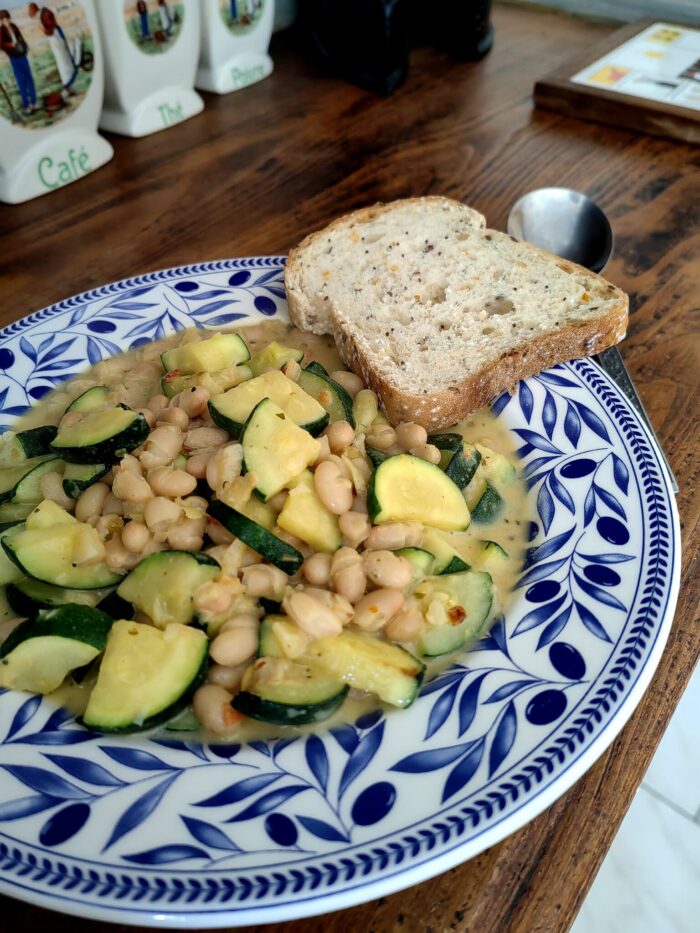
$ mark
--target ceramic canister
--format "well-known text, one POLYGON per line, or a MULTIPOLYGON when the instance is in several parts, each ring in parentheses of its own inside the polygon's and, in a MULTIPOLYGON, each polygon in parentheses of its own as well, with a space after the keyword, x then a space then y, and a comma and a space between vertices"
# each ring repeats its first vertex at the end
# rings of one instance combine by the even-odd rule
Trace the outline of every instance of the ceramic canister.
POLYGON ((105 55, 105 100, 100 122, 101 128, 129 136, 140 137, 165 129, 199 113, 203 108, 203 101, 193 88, 200 43, 199 0, 95 0, 105 55))
POLYGON ((201 55, 196 80, 197 87, 205 90, 223 94, 245 87, 266 77, 271 73, 273 66, 268 50, 274 19, 274 0, 199 0, 202 18, 202 36, 201 55))
POLYGON ((52 191, 84 176, 110 160, 113 154, 112 146, 96 132, 103 98, 103 58, 92 0, 46 0, 42 3, 31 3, 26 0, 0 0, 0 201, 18 203, 52 191))

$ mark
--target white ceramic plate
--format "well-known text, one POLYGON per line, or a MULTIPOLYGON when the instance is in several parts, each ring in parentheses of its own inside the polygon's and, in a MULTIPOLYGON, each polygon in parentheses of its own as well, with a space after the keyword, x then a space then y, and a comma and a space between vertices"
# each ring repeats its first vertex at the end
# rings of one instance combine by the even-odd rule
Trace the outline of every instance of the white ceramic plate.
MULTIPOLYGON (((678 520, 669 481, 652 441, 618 389, 590 361, 577 361, 520 383, 514 396, 502 395, 492 404, 499 417, 518 437, 530 489, 531 547, 513 608, 482 642, 426 687, 408 712, 375 712, 355 722, 302 738, 208 746, 175 738, 113 737, 91 734, 46 700, 6 691, 0 698, 0 891, 39 905, 84 916, 143 925, 214 927, 278 921, 344 908, 425 880, 481 852, 528 822, 571 786, 619 733, 648 684, 666 640, 677 596, 679 559, 678 520)), ((116 283, 54 305, 6 328, 0 335, 0 424, 5 424, 59 382, 92 362, 187 326, 218 327, 286 314, 282 258, 260 257, 178 268, 116 283)))

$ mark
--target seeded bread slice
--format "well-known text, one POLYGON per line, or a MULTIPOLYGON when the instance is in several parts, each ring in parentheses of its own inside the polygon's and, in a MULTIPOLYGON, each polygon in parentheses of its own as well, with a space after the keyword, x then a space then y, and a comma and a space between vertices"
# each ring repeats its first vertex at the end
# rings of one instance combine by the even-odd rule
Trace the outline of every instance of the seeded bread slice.
POLYGON ((291 321, 300 328, 333 335, 345 362, 378 394, 386 414, 393 423, 412 419, 432 430, 458 422, 522 379, 557 363, 597 352, 623 339, 627 324, 628 296, 598 275, 497 231, 485 229, 482 215, 442 197, 399 201, 350 214, 309 237, 290 255, 285 276, 291 321))

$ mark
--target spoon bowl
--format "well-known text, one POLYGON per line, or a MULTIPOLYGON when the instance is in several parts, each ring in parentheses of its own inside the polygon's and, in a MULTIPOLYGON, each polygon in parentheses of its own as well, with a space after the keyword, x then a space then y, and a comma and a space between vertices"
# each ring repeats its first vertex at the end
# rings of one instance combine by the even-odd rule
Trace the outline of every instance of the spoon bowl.
POLYGON ((570 189, 553 187, 534 190, 523 195, 511 209, 507 223, 507 233, 598 273, 603 270, 612 254, 613 244, 612 230, 606 215, 595 202, 584 194, 570 189))

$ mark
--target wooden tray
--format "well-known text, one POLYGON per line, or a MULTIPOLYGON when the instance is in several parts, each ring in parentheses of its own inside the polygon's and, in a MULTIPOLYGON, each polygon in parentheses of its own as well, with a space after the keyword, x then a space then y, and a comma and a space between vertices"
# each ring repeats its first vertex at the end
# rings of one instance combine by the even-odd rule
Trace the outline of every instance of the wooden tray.
MULTIPOLYGON (((568 59, 566 64, 547 77, 536 82, 534 89, 534 102, 536 106, 572 117, 587 119, 647 133, 681 140, 691 143, 700 143, 700 111, 666 102, 645 99, 619 91, 590 87, 571 81, 571 77, 644 30, 659 19, 649 18, 625 26, 585 52, 568 59)), ((686 26, 693 28, 692 24, 677 24, 686 26)))

